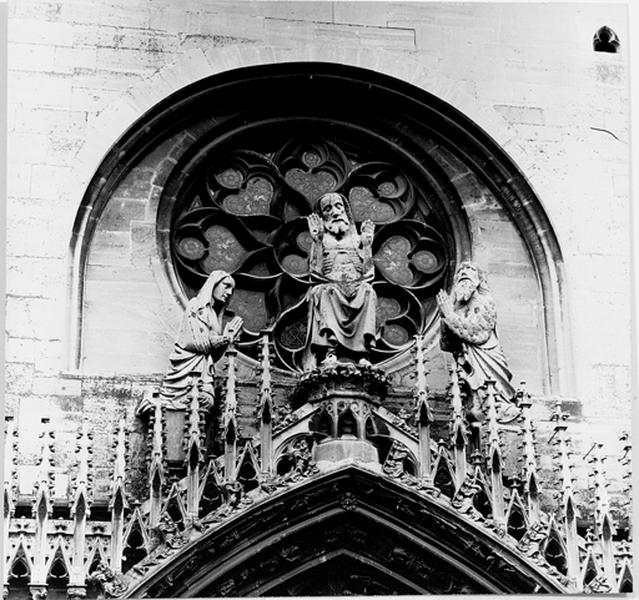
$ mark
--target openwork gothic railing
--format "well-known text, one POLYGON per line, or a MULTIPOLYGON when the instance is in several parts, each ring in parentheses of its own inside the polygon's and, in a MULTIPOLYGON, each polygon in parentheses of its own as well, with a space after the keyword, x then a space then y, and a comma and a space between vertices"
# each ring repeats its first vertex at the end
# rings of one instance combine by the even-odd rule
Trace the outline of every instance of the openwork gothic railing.
MULTIPOLYGON (((194 378, 188 394, 189 404, 182 414, 183 432, 182 463, 167 460, 166 432, 167 414, 158 402, 147 420, 147 492, 143 498, 133 498, 126 486, 131 458, 127 450, 127 423, 121 420, 116 435, 108 505, 91 514, 95 499, 92 487, 91 432, 87 424, 78 433, 75 476, 68 497, 54 496, 55 443, 48 419, 43 419, 39 468, 29 510, 24 497, 17 494, 18 438, 11 416, 6 419, 4 543, 7 568, 3 591, 11 597, 12 590, 27 587, 33 598, 43 598, 49 589, 66 590, 68 597, 133 595, 149 577, 189 545, 277 496, 281 497, 339 467, 339 460, 328 452, 331 440, 341 448, 369 443, 378 453, 358 455, 358 467, 409 492, 426 504, 433 501, 470 527, 479 527, 520 560, 556 583, 557 589, 573 592, 628 592, 632 590, 631 516, 614 517, 608 496, 604 446, 595 442, 585 457, 592 475, 594 511, 583 505, 574 483, 569 418, 558 399, 552 412, 553 432, 547 446, 539 449, 531 412, 533 400, 522 385, 518 391, 520 420, 505 427, 497 421, 491 382, 487 384, 488 414, 477 430, 463 418, 461 393, 455 369, 451 369, 449 393, 450 408, 447 439, 434 439, 434 420, 427 387, 428 372, 420 337, 413 346, 415 377, 412 414, 397 414, 383 406, 384 382, 373 368, 356 370, 367 393, 344 403, 326 387, 328 380, 350 380, 349 368, 341 366, 316 389, 308 378, 299 384, 305 399, 284 414, 273 405, 272 343, 268 333, 260 337, 259 386, 253 386, 254 424, 258 435, 249 439, 244 435, 237 393, 244 383, 238 380, 233 349, 226 364, 225 385, 214 410, 194 378), (543 482, 538 462, 538 452, 551 453, 556 477, 543 482), (504 448, 512 449, 517 439, 519 463, 514 470, 504 448), (211 412, 217 412, 216 440, 210 441, 211 412), (580 509, 593 515, 588 522, 580 515, 580 509), (66 517, 53 518, 64 507, 66 517)), ((622 435, 620 460, 629 486, 631 469, 629 437, 622 435)), ((343 510, 351 510, 357 501, 347 495, 340 501, 343 510)))

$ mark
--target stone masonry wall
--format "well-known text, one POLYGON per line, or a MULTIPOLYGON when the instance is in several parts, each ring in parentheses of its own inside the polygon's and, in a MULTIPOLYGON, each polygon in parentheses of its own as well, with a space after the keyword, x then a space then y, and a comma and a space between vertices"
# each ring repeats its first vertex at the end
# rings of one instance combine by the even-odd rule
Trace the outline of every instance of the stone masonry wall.
MULTIPOLYGON (((69 237, 82 194, 105 152, 140 114, 171 92, 208 74, 240 66, 286 60, 319 60, 364 66, 406 79, 445 99, 475 120, 508 151, 530 181, 549 214, 564 255, 567 278, 565 289, 569 320, 563 332, 571 363, 565 394, 577 398, 575 442, 586 451, 595 429, 613 455, 619 452, 615 436, 630 420, 629 194, 627 32, 625 6, 607 5, 315 2, 230 2, 202 0, 19 0, 9 3, 9 90, 6 390, 8 412, 17 415, 25 454, 33 458, 34 422, 45 412, 69 439, 84 411, 80 403, 91 373, 68 373, 69 237), (611 26, 622 40, 621 54, 593 53, 591 39, 601 25, 611 26)), ((87 271, 88 288, 99 296, 111 273, 98 260, 87 271)), ((112 237, 112 258, 117 258, 119 244, 146 244, 143 227, 112 237)), ((142 386, 142 382, 122 383, 113 378, 102 381, 98 396, 102 403, 118 397, 120 385, 142 386)), ((134 198, 123 196, 113 219, 142 210, 134 198)), ((149 360, 158 365, 167 336, 148 340, 149 360)), ((140 300, 149 299, 150 282, 136 281, 140 300)), ((105 318, 118 292, 111 288, 102 307, 105 318)), ((159 165, 141 165, 138 175, 142 182, 159 165)), ((503 340, 507 352, 517 353, 517 338, 503 340)), ((122 323, 122 337, 141 334, 122 323)), ((111 428, 113 414, 95 424, 111 428)), ((547 409, 540 406, 540 416, 547 419, 547 409)))

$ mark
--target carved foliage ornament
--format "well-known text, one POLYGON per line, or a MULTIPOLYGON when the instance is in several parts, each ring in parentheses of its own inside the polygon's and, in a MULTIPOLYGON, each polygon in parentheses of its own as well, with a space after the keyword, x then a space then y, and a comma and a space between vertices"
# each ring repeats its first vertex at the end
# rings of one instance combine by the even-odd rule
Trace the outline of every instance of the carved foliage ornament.
POLYGON ((311 213, 318 198, 328 191, 338 191, 349 199, 356 224, 370 218, 377 224, 373 247, 375 270, 374 286, 378 297, 377 326, 381 336, 371 361, 378 363, 406 349, 416 333, 423 332, 434 315, 435 307, 432 299, 446 273, 450 254, 424 192, 397 166, 354 153, 352 145, 326 140, 311 142, 291 141, 269 153, 238 149, 205 159, 199 172, 183 190, 172 230, 172 256, 187 293, 194 294, 212 270, 223 269, 232 274, 236 282, 236 291, 229 308, 244 319, 244 329, 238 345, 245 353, 254 354, 260 330, 273 326, 275 348, 281 365, 298 371, 300 355, 305 343, 307 310, 305 297, 309 284, 308 256, 312 242, 305 217, 311 213))

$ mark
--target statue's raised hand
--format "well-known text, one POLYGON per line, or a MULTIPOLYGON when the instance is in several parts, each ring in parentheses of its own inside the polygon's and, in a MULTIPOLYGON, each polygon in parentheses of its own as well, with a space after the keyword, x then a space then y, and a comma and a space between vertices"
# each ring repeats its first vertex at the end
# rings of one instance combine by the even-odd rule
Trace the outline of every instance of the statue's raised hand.
POLYGON ((243 325, 243 321, 241 317, 237 316, 232 318, 230 322, 226 325, 223 334, 223 336, 228 338, 231 341, 235 341, 239 335, 241 331, 243 325))
POLYGON ((314 241, 319 241, 322 239, 324 228, 324 224, 320 216, 314 213, 307 217, 309 232, 311 236, 314 241))
POLYGON ((375 225, 373 221, 369 220, 365 220, 362 224, 361 229, 361 233, 360 235, 363 246, 368 246, 372 245, 374 235, 375 225))
POLYGON ((446 318, 454 313, 454 309, 453 304, 450 298, 444 290, 440 290, 436 296, 437 303, 442 314, 446 318))

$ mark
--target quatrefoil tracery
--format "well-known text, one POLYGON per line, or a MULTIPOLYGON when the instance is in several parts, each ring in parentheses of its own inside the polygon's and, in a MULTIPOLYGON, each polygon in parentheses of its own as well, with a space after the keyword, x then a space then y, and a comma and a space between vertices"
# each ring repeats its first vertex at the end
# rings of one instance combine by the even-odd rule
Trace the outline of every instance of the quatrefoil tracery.
POLYGON ((434 309, 432 298, 447 272, 449 253, 423 196, 402 170, 395 165, 348 154, 334 141, 297 141, 293 140, 269 155, 244 149, 230 152, 222 159, 210 160, 183 194, 172 234, 172 253, 185 286, 194 293, 213 269, 225 269, 236 278, 236 291, 229 308, 244 318, 245 325, 239 346, 250 352, 262 328, 272 327, 277 354, 283 366, 297 370, 305 341, 307 311, 305 297, 309 285, 308 258, 311 242, 306 220, 320 195, 337 190, 349 199, 356 224, 370 218, 377 224, 373 247, 380 339, 371 359, 378 363, 406 349, 415 334, 422 332, 434 309))

